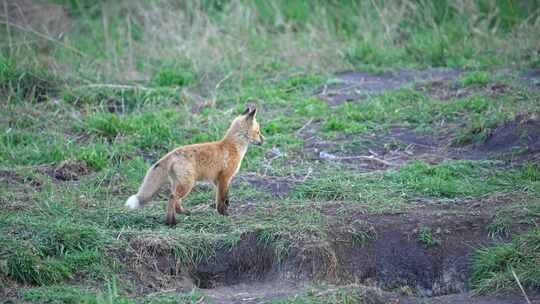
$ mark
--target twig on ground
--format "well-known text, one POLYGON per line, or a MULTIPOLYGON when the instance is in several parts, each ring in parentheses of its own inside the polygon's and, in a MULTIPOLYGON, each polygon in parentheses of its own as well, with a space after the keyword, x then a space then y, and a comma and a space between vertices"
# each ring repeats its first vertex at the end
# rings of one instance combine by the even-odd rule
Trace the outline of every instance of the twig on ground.
POLYGON ((525 299, 528 304, 531 304, 531 302, 526 293, 522 285, 513 268, 511 268, 511 273, 512 271, 513 276, 517 283, 521 291, 522 292, 525 299))
POLYGON ((197 304, 201 304, 205 302, 205 298, 203 297, 202 297, 195 303, 197 304))
POLYGON ((371 155, 375 157, 379 156, 379 154, 374 151, 370 149, 368 151, 371 155))
POLYGON ((153 89, 138 85, 131 85, 111 84, 90 84, 86 85, 82 85, 77 87, 78 88, 108 88, 112 89, 129 90, 153 90, 153 89))
POLYGON ((295 132, 296 135, 298 135, 308 126, 312 123, 314 119, 312 118, 310 118, 304 125, 295 132))
POLYGON ((396 166, 396 164, 391 163, 385 160, 372 156, 345 156, 341 157, 337 156, 333 158, 330 159, 333 160, 355 160, 353 159, 367 160, 377 162, 382 164, 386 166, 396 166))
POLYGON ((312 168, 310 167, 309 166, 307 174, 303 177, 302 182, 304 182, 308 179, 312 172, 312 168))
POLYGON ((122 227, 116 239, 117 240, 119 240, 121 236, 124 231, 125 226, 122 226, 122 227))
POLYGON ((172 289, 161 290, 156 292, 150 293, 146 296, 149 298, 151 298, 153 296, 165 293, 173 292, 176 291, 176 288, 172 289))

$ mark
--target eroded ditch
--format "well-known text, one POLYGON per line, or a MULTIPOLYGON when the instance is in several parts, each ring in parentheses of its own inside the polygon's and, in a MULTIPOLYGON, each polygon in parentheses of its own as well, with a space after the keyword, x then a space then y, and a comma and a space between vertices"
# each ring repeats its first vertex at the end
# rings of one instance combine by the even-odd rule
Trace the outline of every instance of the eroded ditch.
MULTIPOLYGON (((189 285, 198 287, 217 297, 222 293, 241 287, 249 295, 250 285, 257 289, 258 294, 267 294, 276 284, 283 282, 323 282, 340 285, 359 283, 398 295, 405 290, 419 297, 433 297, 467 292, 471 271, 471 258, 475 250, 494 241, 486 229, 494 214, 480 210, 449 212, 441 209, 425 206, 407 214, 364 215, 360 213, 342 218, 336 216, 334 209, 322 210, 330 223, 327 239, 301 243, 290 247, 282 253, 270 244, 261 241, 259 231, 244 232, 235 246, 231 247, 224 245, 217 248, 214 255, 187 269, 180 269, 174 251, 143 241, 136 246, 150 246, 157 259, 155 266, 159 271, 173 275, 174 281, 178 277, 188 278, 189 285), (428 228, 434 243, 424 242, 420 236, 428 228), (344 224, 352 224, 356 225, 354 230, 343 230, 344 224), (260 292, 268 285, 268 292, 260 292)), ((525 228, 517 224, 511 228, 516 231, 525 228)), ((292 293, 297 294, 300 290, 292 288, 292 293)))

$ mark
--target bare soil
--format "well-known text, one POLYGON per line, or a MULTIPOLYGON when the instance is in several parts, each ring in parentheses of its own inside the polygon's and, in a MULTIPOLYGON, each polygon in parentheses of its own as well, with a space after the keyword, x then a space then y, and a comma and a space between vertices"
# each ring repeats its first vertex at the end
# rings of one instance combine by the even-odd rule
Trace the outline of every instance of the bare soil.
POLYGON ((239 181, 246 182, 257 189, 264 192, 271 193, 275 197, 279 198, 286 197, 297 183, 295 179, 284 177, 275 176, 244 173, 239 176, 233 183, 237 183, 239 181))
POLYGON ((540 118, 538 113, 534 113, 529 115, 520 115, 514 120, 508 122, 492 131, 487 140, 476 147, 479 151, 486 151, 490 153, 506 153, 518 150, 525 150, 523 154, 531 155, 532 154, 538 154, 540 151, 540 118))
POLYGON ((522 74, 521 77, 526 83, 529 87, 535 90, 540 90, 540 69, 533 69, 528 71, 527 71, 522 74))
POLYGON ((358 101, 373 95, 378 95, 388 91, 395 90, 406 86, 418 81, 440 82, 445 83, 456 80, 461 73, 461 70, 433 68, 420 71, 402 71, 387 73, 375 74, 371 73, 350 71, 337 74, 336 76, 338 83, 330 85, 326 85, 319 89, 315 94, 320 98, 327 101, 330 105, 338 105, 345 102, 358 101))
POLYGON ((65 160, 56 165, 41 168, 38 170, 44 173, 59 181, 68 181, 79 180, 83 176, 92 173, 93 169, 84 161, 72 160, 65 160))

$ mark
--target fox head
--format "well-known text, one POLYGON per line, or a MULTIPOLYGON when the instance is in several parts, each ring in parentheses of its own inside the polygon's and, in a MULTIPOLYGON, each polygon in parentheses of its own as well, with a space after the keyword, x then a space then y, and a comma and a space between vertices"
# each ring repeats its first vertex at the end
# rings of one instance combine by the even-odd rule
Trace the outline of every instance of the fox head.
POLYGON ((256 119, 256 115, 257 109, 255 108, 251 109, 247 108, 242 115, 245 116, 245 120, 247 124, 248 134, 248 138, 251 144, 252 143, 253 143, 257 145, 262 145, 264 142, 264 138, 261 133, 260 128, 260 126, 256 119))
POLYGON ((254 108, 252 109, 248 107, 242 114, 234 119, 227 133, 226 137, 234 136, 235 137, 239 137, 245 140, 249 143, 252 143, 258 145, 262 145, 264 142, 264 138, 260 130, 260 126, 256 119, 256 114, 257 110, 254 108))

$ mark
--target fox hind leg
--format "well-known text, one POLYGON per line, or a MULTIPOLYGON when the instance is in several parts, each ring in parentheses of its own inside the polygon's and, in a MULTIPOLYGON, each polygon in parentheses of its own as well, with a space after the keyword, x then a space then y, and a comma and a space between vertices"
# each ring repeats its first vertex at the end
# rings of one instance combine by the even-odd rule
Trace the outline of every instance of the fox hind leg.
POLYGON ((187 187, 183 185, 177 185, 175 189, 175 193, 177 197, 176 201, 175 202, 175 209, 176 213, 189 215, 190 213, 189 211, 182 206, 183 198, 191 191, 192 185, 188 185, 187 187))
POLYGON ((171 226, 176 224, 176 218, 175 214, 178 213, 186 214, 190 214, 189 211, 182 207, 182 202, 184 197, 188 195, 192 188, 195 182, 185 180, 183 183, 178 182, 174 184, 172 188, 170 197, 167 208, 167 212, 166 223, 171 226))

